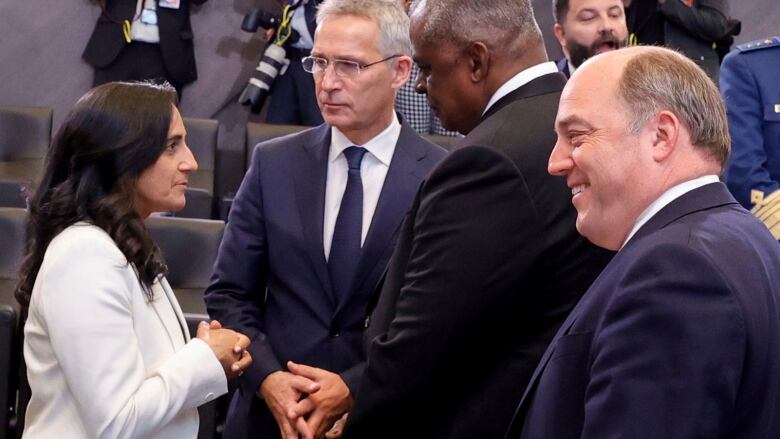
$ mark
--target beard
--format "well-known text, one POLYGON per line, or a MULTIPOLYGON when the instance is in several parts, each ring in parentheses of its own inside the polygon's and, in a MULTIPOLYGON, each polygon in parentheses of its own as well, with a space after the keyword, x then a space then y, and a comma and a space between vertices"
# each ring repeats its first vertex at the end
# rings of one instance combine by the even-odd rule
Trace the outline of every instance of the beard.
POLYGON ((602 46, 607 46, 609 50, 613 50, 627 46, 627 38, 619 41, 611 30, 600 33, 599 37, 589 46, 582 45, 571 39, 566 39, 566 48, 569 53, 570 58, 569 60, 576 69, 585 61, 598 53, 602 46))

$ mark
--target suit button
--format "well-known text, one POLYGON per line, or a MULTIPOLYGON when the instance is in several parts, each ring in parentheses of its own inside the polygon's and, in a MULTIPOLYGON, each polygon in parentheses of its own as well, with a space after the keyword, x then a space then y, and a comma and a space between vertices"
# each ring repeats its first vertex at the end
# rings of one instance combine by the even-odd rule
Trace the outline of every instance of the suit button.
POLYGON ((339 329, 336 327, 331 327, 330 330, 329 334, 331 338, 336 338, 340 336, 339 329))

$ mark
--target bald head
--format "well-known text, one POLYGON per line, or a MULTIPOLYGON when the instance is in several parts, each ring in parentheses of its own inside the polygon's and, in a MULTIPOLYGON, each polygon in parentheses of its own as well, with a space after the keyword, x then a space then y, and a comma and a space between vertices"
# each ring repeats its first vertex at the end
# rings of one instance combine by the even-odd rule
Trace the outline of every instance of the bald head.
POLYGON ((656 114, 663 109, 669 111, 677 116, 690 134, 690 142, 723 167, 728 159, 730 143, 725 107, 718 91, 711 79, 692 61, 678 52, 660 47, 646 46, 629 48, 603 54, 584 64, 583 69, 588 63, 587 72, 574 72, 577 76, 585 74, 602 76, 603 82, 616 84, 616 96, 632 118, 629 122, 629 130, 635 134, 656 114), (613 78, 616 82, 606 81, 605 74, 613 78))

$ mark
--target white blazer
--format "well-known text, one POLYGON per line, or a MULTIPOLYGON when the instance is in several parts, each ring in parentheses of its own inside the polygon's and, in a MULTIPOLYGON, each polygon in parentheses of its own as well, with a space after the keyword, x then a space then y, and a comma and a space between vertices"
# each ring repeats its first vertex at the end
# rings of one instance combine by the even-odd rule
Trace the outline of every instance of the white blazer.
POLYGON ((199 339, 190 339, 183 314, 165 278, 153 285, 154 300, 149 303, 135 271, 107 233, 94 225, 78 223, 64 230, 52 240, 47 249, 33 289, 28 319, 25 326, 24 352, 32 395, 26 415, 24 437, 33 439, 104 438, 196 438, 199 425, 197 407, 227 392, 227 381, 222 367, 208 345, 199 339))

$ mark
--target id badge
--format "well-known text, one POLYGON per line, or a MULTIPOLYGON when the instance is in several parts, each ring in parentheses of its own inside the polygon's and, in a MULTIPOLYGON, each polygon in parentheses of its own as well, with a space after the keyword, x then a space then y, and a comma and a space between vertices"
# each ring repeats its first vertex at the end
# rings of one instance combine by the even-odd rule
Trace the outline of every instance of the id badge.
POLYGON ((161 7, 171 9, 179 9, 180 7, 180 1, 182 0, 159 0, 158 2, 158 6, 161 7))
POLYGON ((156 11, 152 9, 143 9, 140 18, 141 22, 147 25, 157 25, 157 18, 156 11))

